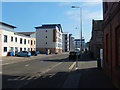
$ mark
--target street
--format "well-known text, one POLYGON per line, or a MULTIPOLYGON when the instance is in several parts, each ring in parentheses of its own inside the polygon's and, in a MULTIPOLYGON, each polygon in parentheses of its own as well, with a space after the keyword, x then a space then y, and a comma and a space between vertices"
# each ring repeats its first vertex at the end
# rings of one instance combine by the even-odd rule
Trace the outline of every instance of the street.
MULTIPOLYGON (((32 81, 40 77, 53 77, 57 72, 57 74, 61 72, 62 73, 63 71, 65 75, 65 72, 69 72, 71 68, 69 70, 69 68, 72 64, 74 61, 71 60, 70 62, 68 59, 68 54, 61 54, 59 55, 54 55, 49 57, 39 58, 39 57, 34 60, 29 60, 22 62, 15 63, 6 65, 3 65, 2 70, 3 77, 2 75, 3 83, 3 88, 20 88, 32 81)), ((62 84, 62 80, 60 77, 58 81, 60 81, 62 84)), ((56 86, 57 83, 53 85, 56 87, 58 87, 56 86)), ((61 84, 59 83, 58 83, 59 86, 61 84)), ((51 84, 46 84, 49 85, 51 84)), ((42 86, 43 88, 43 85, 42 86)))
POLYGON ((95 88, 93 87, 100 88, 112 88, 114 87, 111 82, 102 72, 97 69, 97 61, 89 58, 87 53, 84 53, 82 57, 83 57, 82 60, 78 60, 78 70, 76 71, 75 69, 76 65, 76 61, 74 60, 69 60, 68 57, 68 53, 65 53, 61 54, 55 54, 41 58, 39 56, 30 58, 24 61, 12 63, 13 64, 4 64, 2 67, 2 90, 11 88, 14 90, 20 90, 26 88, 66 88, 95 88))

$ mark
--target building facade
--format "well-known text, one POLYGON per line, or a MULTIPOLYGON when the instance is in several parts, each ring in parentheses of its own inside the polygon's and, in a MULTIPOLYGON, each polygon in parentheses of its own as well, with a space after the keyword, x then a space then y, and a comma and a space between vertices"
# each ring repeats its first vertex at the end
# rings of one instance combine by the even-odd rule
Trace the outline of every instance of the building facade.
POLYGON ((75 39, 72 35, 71 33, 69 36, 69 49, 70 51, 74 51, 75 49, 75 39))
POLYGON ((69 33, 65 32, 67 33, 64 32, 62 35, 62 48, 63 52, 69 52, 69 33))
POLYGON ((37 50, 38 50, 42 53, 46 53, 46 51, 49 51, 51 53, 62 53, 62 32, 63 34, 62 28, 60 24, 46 24, 48 25, 43 25, 39 27, 35 27, 36 29, 36 44, 37 50))
POLYGON ((114 82, 116 82, 120 87, 120 1, 118 2, 103 2, 103 10, 104 26, 104 68, 105 70, 114 82))
MULTIPOLYGON (((79 48, 81 51, 81 39, 75 39, 75 48, 79 48)), ((82 50, 85 50, 85 39, 82 39, 82 50)))
MULTIPOLYGON (((2 49, 2 29, 0 29, 0 58, 2 55, 2 51, 1 53, 2 49)), ((1 26, 0 28, 2 28, 1 26)))
POLYGON ((18 34, 22 34, 26 36, 30 37, 30 51, 36 51, 36 33, 34 32, 17 32, 18 34))
POLYGON ((8 52, 12 52, 13 51, 15 55, 15 52, 21 51, 25 51, 28 50, 29 52, 30 48, 30 37, 20 34, 15 33, 14 30, 16 27, 8 24, 6 23, 0 22, 0 26, 1 28, 0 29, 2 33, 1 36, 2 45, 1 52, 2 56, 7 56, 8 54, 8 52))
POLYGON ((104 40, 103 42, 104 37, 104 33, 103 24, 103 20, 93 20, 92 23, 92 36, 90 42, 90 51, 93 55, 94 58, 100 58, 100 49, 103 49, 104 47, 104 42, 103 44, 104 40))

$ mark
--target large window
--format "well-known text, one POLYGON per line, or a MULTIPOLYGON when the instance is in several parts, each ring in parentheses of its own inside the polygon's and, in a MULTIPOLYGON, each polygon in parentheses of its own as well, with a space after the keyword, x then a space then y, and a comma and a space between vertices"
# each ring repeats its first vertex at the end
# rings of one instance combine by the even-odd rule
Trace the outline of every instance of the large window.
POLYGON ((33 41, 31 39, 31 45, 33 45, 33 41))
POLYGON ((20 53, 22 50, 22 48, 20 48, 20 53))
POLYGON ((116 46, 117 55, 117 63, 119 67, 120 65, 120 27, 117 31, 117 36, 116 34, 117 39, 117 43, 116 41, 117 47, 116 46))
POLYGON ((17 42, 17 37, 15 37, 15 42, 17 42))
POLYGON ((22 38, 20 38, 20 44, 22 44, 22 38))
POLYGON ((11 35, 11 42, 13 42, 13 37, 11 35))
POLYGON ((7 42, 7 35, 4 35, 4 42, 7 42))
POLYGON ((24 39, 24 44, 26 44, 26 39, 24 39))
POLYGON ((4 52, 7 52, 7 47, 4 47, 4 52))

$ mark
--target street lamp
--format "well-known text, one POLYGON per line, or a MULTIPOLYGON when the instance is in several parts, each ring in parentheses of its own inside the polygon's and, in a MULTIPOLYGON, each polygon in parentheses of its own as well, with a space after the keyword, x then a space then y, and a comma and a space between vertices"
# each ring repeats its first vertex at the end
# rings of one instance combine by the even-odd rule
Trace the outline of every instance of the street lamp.
MULTIPOLYGON (((79 8, 80 10, 80 28, 81 26, 80 31, 80 35, 81 41, 80 39, 80 44, 81 50, 80 48, 81 56, 81 60, 82 58, 82 8, 78 6, 73 6, 70 8, 79 8)), ((78 60, 76 60, 76 71, 78 68, 78 60)))

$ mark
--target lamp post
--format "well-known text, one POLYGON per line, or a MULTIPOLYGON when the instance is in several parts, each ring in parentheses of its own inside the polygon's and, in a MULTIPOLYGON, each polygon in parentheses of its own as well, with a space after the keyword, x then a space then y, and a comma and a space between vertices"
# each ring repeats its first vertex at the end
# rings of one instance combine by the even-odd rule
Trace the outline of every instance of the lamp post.
MULTIPOLYGON (((80 48, 81 60, 82 58, 82 8, 78 6, 73 6, 70 8, 79 8, 80 10, 80 35, 81 41, 80 39, 80 44, 81 50, 80 48)), ((76 71, 78 68, 78 61, 76 59, 76 71)))

